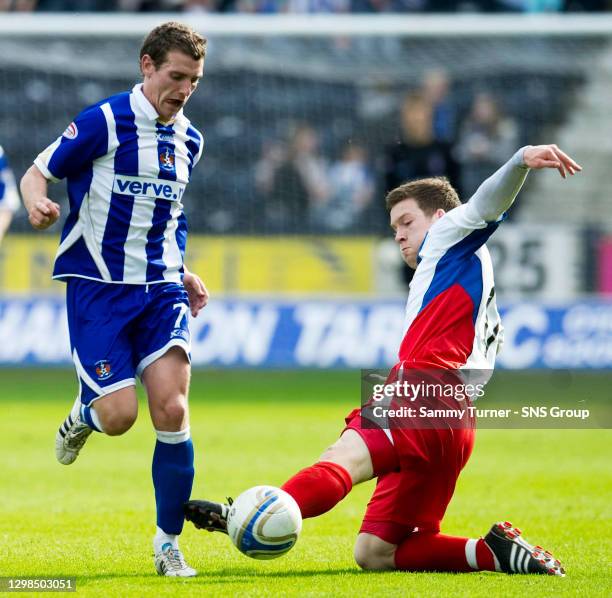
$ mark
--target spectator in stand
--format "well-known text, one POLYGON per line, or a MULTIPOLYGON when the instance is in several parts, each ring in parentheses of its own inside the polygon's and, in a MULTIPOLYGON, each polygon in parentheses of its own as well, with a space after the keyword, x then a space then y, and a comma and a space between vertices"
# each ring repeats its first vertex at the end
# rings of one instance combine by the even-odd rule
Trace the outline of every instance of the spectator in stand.
POLYGON ((184 13, 199 14, 204 14, 218 11, 222 11, 222 8, 216 0, 184 0, 182 4, 182 10, 184 13))
POLYGON ((253 225, 259 230, 266 230, 268 227, 268 221, 274 221, 274 214, 267 215, 272 209, 272 193, 277 171, 284 162, 287 154, 287 149, 285 143, 279 140, 266 140, 262 145, 261 154, 254 166, 253 171, 253 176, 256 199, 256 206, 254 209, 254 216, 253 225))
POLYGON ((222 12, 250 13, 273 14, 286 11, 286 0, 222 0, 219 9, 222 12))
POLYGON ((612 10, 612 2, 609 0, 564 0, 562 10, 565 12, 603 12, 612 10))
POLYGON ((433 116, 434 109, 430 101, 421 93, 411 93, 405 99, 401 107, 400 138, 393 144, 386 147, 384 159, 385 193, 411 179, 438 176, 444 176, 448 177, 452 185, 457 187, 458 181, 458 166, 453 157, 451 144, 444 141, 436 140, 434 133, 433 116))
POLYGON ((447 73, 442 69, 433 69, 426 72, 423 78, 421 86, 422 93, 426 100, 431 103, 433 111, 432 117, 434 138, 438 141, 447 142, 451 142, 455 137, 456 113, 450 94, 450 81, 447 73))
POLYGON ((366 149, 359 143, 348 141, 342 148, 340 158, 331 167, 329 173, 329 180, 330 194, 327 201, 313 205, 313 223, 317 228, 333 232, 359 232, 362 223, 361 219, 365 211, 371 203, 375 189, 373 175, 368 165, 366 149))
POLYGON ((38 0, 32 3, 36 5, 36 10, 42 12, 112 12, 118 9, 118 4, 117 0, 38 0))
POLYGON ((0 12, 31 12, 35 10, 37 5, 37 0, 0 0, 0 12))
POLYGON ((14 212, 17 211, 20 205, 20 200, 13 173, 9 166, 6 156, 2 147, 0 145, 0 244, 12 220, 14 212))
MULTIPOLYGON (((385 194, 404 183, 416 179, 438 176, 446 176, 455 188, 459 187, 459 178, 458 165, 454 159, 451 144, 444 141, 436 140, 434 133, 433 116, 434 108, 431 102, 421 93, 411 93, 405 98, 401 108, 400 137, 393 145, 387 146, 384 157, 385 194)), ((406 285, 410 283, 414 271, 403 263, 402 270, 402 277, 406 285)))
POLYGON ((309 219, 314 207, 328 200, 329 194, 329 186, 327 178, 327 165, 325 159, 319 154, 319 141, 317 132, 309 124, 300 124, 291 136, 287 151, 282 161, 274 170, 270 191, 266 198, 264 206, 266 227, 270 232, 307 232, 309 228, 309 219))
POLYGON ((287 0, 287 12, 294 13, 345 13, 351 11, 351 7, 350 0, 287 0))
POLYGON ((285 160, 287 149, 283 143, 276 140, 263 142, 261 156, 255 165, 254 171, 255 187, 259 195, 264 197, 270 194, 273 188, 276 172, 285 160))
POLYGON ((503 115, 494 97, 488 93, 482 92, 475 96, 470 113, 461 127, 457 143, 456 152, 457 158, 461 164, 461 175, 463 196, 468 197, 474 193, 480 182, 505 162, 506 157, 518 143, 518 135, 517 126, 514 120, 503 115))
MULTIPOLYGON (((169 12, 182 11, 187 3, 186 0, 112 0, 118 3, 118 11, 137 12, 169 12)), ((215 0, 211 0, 210 4, 214 6, 211 10, 217 10, 216 2, 215 0)))

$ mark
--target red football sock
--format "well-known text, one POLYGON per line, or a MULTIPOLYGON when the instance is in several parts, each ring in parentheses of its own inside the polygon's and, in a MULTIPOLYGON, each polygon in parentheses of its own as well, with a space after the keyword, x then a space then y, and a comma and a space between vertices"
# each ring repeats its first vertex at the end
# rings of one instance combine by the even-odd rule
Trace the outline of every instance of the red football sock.
POLYGON ((402 542, 398 547, 395 554, 396 569, 414 571, 470 572, 477 570, 484 570, 495 571, 493 554, 486 544, 483 539, 473 540, 466 538, 450 536, 437 533, 417 532, 402 542))
POLYGON ((296 501, 300 509, 303 518, 316 517, 330 510, 352 490, 352 480, 348 471, 343 467, 335 463, 323 461, 302 470, 295 475, 283 485, 282 489, 289 493, 296 501))

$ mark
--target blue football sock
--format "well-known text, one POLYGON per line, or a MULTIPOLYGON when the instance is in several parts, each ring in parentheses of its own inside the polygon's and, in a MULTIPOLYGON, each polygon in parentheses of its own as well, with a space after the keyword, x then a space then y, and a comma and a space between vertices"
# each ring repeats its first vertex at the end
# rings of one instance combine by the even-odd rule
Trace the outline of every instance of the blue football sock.
POLYGON ((103 430, 100 421, 96 412, 91 406, 82 405, 80 410, 81 418, 87 425, 95 431, 99 432, 103 432, 103 430))
POLYGON ((190 498, 194 475, 194 455, 193 446, 188 429, 178 432, 157 432, 157 441, 153 457, 152 468, 152 473, 157 509, 157 526, 168 534, 180 534, 184 524, 183 504, 190 498))

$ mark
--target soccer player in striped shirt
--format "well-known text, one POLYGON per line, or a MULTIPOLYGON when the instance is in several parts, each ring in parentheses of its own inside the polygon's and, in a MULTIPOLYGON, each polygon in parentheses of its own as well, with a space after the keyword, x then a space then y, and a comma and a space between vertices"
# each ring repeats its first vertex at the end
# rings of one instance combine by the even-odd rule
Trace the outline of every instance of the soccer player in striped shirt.
MULTIPOLYGON (((455 484, 472 451, 474 439, 474 418, 417 422, 393 420, 367 426, 366 407, 349 413, 344 430, 338 441, 324 452, 318 463, 297 473, 281 487, 295 499, 304 518, 316 517, 330 510, 357 484, 377 477, 377 486, 368 506, 355 546, 355 559, 362 569, 465 572, 477 570, 564 575, 560 562, 541 547, 527 544, 520 531, 507 522, 495 524, 485 538, 473 539, 440 534, 440 525, 455 488, 455 484)), ((405 335, 399 349, 399 360, 387 379, 388 384, 410 380, 460 380, 470 370, 492 371, 501 337, 501 327, 496 307, 491 259, 485 244, 497 228, 516 197, 530 169, 556 168, 562 176, 580 171, 581 167, 555 145, 524 147, 479 187, 474 196, 464 205, 446 179, 430 178, 402 184, 386 196, 392 227, 404 261, 415 270, 406 306, 405 335)), ((196 500, 185 504, 186 518, 200 528, 225 532, 228 505, 196 500)), ((452 396, 436 403, 450 408, 466 406, 462 400, 452 396)))
POLYGON ((137 417, 136 374, 140 377, 147 392, 149 407, 157 438, 153 455, 152 472, 157 511, 157 531, 154 538, 155 566, 159 575, 189 577, 197 572, 187 565, 177 543, 183 526, 182 504, 189 498, 194 474, 187 401, 190 372, 190 336, 187 319, 188 311, 195 317, 206 304, 209 295, 201 279, 186 269, 183 263, 187 231, 183 207, 184 191, 203 150, 203 138, 182 112, 202 77, 207 41, 187 26, 171 21, 152 30, 141 47, 140 64, 143 80, 130 91, 112 96, 84 109, 57 140, 42 152, 21 180, 21 189, 31 225, 36 229, 48 229, 60 216, 60 206, 47 197, 48 182, 66 178, 70 210, 64 226, 52 277, 66 282, 67 306, 71 351, 80 387, 73 408, 56 435, 56 456, 61 464, 72 464, 93 430, 113 436, 125 433, 137 417))
POLYGON ((12 220, 13 214, 19 207, 19 198, 13 173, 9 166, 5 152, 0 145, 0 244, 12 220))

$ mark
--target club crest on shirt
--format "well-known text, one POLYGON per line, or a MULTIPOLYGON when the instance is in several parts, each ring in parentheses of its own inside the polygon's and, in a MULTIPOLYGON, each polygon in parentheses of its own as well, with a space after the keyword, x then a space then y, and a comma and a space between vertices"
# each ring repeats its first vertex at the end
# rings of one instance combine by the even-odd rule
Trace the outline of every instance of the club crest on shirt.
POLYGON ((64 137, 68 139, 73 139, 77 137, 78 133, 78 129, 75 123, 71 122, 65 130, 62 135, 64 137))
POLYGON ((98 380, 105 380, 111 377, 114 374, 111 370, 111 363, 107 360, 101 360, 95 363, 95 370, 98 380))
POLYGON ((173 171, 175 163, 175 156, 173 148, 165 147, 159 154, 159 165, 162 170, 167 171, 173 171))

